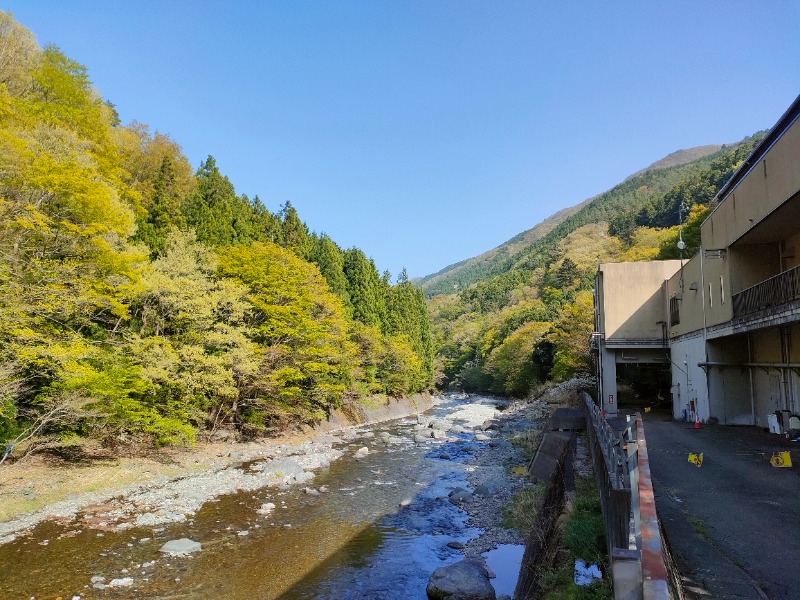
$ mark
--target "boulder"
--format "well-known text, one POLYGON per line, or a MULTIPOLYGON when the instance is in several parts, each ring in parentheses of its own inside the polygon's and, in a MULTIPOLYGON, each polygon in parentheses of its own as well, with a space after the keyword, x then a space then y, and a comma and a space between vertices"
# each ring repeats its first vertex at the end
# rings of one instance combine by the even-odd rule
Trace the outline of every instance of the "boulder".
POLYGON ((471 502, 473 498, 472 494, 468 491, 462 488, 455 488, 448 496, 450 503, 456 504, 462 502, 471 502))
POLYGON ((369 453, 369 448, 365 446, 360 448, 356 451, 354 455, 357 459, 366 457, 369 453))
POLYGON ((263 465, 263 471, 266 476, 273 477, 286 481, 290 481, 303 476, 304 469, 297 460, 289 458, 279 458, 266 461, 263 465))
POLYGON ((496 600, 496 593, 489 580, 489 572, 482 558, 474 557, 465 559, 456 563, 436 569, 430 577, 426 590, 429 599, 434 600, 496 600))
POLYGON ((475 495, 483 497, 489 497, 495 494, 496 490, 489 485, 481 484, 476 487, 474 493, 475 495))

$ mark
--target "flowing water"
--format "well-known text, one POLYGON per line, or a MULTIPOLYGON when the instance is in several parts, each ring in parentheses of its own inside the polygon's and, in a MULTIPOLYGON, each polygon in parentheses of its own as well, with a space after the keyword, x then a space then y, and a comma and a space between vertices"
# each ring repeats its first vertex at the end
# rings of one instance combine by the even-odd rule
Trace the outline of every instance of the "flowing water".
MULTIPOLYGON (((162 527, 129 529, 122 532, 101 532, 86 528, 80 523, 43 523, 26 536, 0 547, 0 599, 58 598, 251 599, 426 599, 425 587, 432 570, 461 559, 463 554, 447 546, 448 541, 465 542, 481 533, 465 524, 467 515, 444 498, 454 487, 468 488, 465 460, 479 445, 470 433, 451 435, 451 439, 414 444, 415 417, 360 428, 356 437, 338 443, 345 455, 317 474, 310 486, 330 490, 318 495, 305 493, 300 486, 282 490, 271 488, 225 496, 205 505, 191 520, 162 527), (183 557, 166 556, 158 551, 167 540, 189 538, 202 543, 202 552, 183 557), (92 578, 107 585, 114 579, 131 585, 95 589, 92 578), (277 505, 272 513, 262 516, 255 511, 266 501, 277 505), (364 458, 354 458, 355 451, 366 445, 371 451, 364 458), (387 445, 380 440, 383 433, 398 439, 387 445)), ((498 574, 495 584, 501 594, 513 589, 521 551, 514 546, 490 552, 488 562, 498 574)), ((442 402, 428 414, 439 419, 465 409, 464 403, 442 402)), ((491 410, 491 399, 472 399, 481 411, 491 410)))

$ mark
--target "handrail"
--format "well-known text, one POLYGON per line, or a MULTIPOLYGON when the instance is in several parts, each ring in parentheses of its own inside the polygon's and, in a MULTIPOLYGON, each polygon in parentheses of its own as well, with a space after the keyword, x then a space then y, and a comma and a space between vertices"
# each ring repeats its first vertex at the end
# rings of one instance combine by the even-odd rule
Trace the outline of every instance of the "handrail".
POLYGON ((800 265, 772 277, 732 295, 733 309, 733 316, 736 317, 781 304, 800 298, 800 265))
POLYGON ((637 413, 633 418, 629 417, 627 426, 620 436, 606 421, 602 412, 589 395, 584 392, 584 401, 588 416, 587 428, 600 495, 616 595, 645 600, 668 600, 670 596, 668 575, 650 473, 647 447, 641 415, 637 413), (626 595, 635 588, 634 596, 626 595))

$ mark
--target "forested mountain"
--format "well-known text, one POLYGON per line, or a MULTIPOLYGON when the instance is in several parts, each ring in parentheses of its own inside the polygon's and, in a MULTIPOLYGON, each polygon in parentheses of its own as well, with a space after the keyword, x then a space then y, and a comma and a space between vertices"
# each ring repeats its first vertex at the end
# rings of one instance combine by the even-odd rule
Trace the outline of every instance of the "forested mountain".
POLYGON ((761 138, 762 132, 730 146, 707 146, 676 152, 628 178, 610 190, 554 216, 489 253, 454 266, 422 280, 433 318, 437 344, 437 379, 442 385, 523 397, 547 380, 560 380, 591 370, 588 339, 593 327, 593 301, 591 290, 596 269, 599 262, 647 260, 677 257, 678 226, 682 217, 687 258, 699 248, 699 228, 716 194, 761 138))
MULTIPOLYGON (((566 220, 594 201, 597 197, 593 197, 573 206, 560 210, 532 228, 515 236, 499 246, 476 257, 449 266, 436 273, 415 281, 425 292, 427 298, 440 294, 447 294, 457 290, 461 290, 493 273, 503 269, 508 259, 528 249, 533 243, 549 233, 566 220)), ((719 151, 724 146, 716 145, 707 145, 676 151, 648 166, 627 178, 626 181, 643 175, 649 172, 684 165, 706 157, 719 151)))
POLYGON ((342 249, 326 235, 310 232, 290 202, 272 214, 259 199, 238 195, 211 155, 194 171, 174 140, 139 123, 122 126, 112 105, 94 91, 85 68, 52 46, 41 49, 29 31, 0 11, 0 440, 27 450, 38 444, 66 444, 88 436, 110 444, 192 442, 198 434, 226 424, 246 434, 258 434, 320 419, 344 401, 372 394, 402 395, 424 390, 432 384, 432 336, 424 295, 401 274, 394 284, 360 248, 342 249))

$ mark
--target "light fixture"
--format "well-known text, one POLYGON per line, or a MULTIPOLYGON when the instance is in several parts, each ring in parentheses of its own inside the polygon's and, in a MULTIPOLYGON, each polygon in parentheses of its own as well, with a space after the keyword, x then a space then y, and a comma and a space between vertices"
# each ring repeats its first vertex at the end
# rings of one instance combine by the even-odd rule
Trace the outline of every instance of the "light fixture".
POLYGON ((698 286, 697 282, 692 282, 689 287, 689 290, 697 291, 698 290, 698 286))

